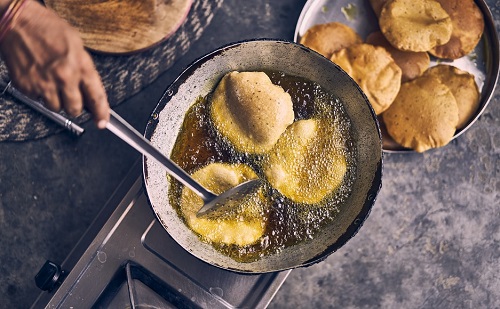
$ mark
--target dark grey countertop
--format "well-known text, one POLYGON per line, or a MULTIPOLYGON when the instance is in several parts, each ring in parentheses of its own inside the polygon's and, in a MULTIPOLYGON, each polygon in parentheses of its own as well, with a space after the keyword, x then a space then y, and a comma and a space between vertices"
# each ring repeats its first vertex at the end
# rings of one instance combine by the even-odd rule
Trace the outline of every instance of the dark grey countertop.
MULTIPOLYGON (((498 86, 483 116, 464 134, 445 147, 421 154, 384 154, 383 187, 370 216, 358 234, 342 248, 324 261, 309 267, 293 270, 272 302, 270 308, 327 308, 331 307, 366 308, 500 308, 500 90, 498 86)), ((47 259, 62 262, 138 158, 139 154, 109 133, 95 129, 92 123, 83 124, 87 132, 77 139, 64 132, 34 141, 0 143, 0 286, 1 308, 27 308, 40 293, 34 282, 34 275, 47 259)), ((224 44, 244 39, 268 37, 293 40, 293 32, 305 0, 260 0, 248 1, 226 0, 208 28, 187 54, 149 86, 114 109, 142 132, 149 115, 165 89, 186 66, 200 56, 224 44)), ((500 25, 500 1, 488 0, 498 32, 500 25)))

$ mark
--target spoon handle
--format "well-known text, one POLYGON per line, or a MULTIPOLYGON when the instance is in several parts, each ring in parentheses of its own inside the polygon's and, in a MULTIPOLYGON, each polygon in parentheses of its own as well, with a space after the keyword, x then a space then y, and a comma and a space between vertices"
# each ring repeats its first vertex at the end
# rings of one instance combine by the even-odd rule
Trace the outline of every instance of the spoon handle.
MULTIPOLYGON (((72 133, 78 136, 82 135, 84 133, 84 129, 67 118, 60 114, 52 111, 47 108, 40 102, 32 99, 25 95, 14 87, 10 81, 1 93, 2 95, 6 93, 11 95, 14 98, 27 105, 38 112, 47 117, 59 125, 70 131, 72 133)), ((0 87, 3 86, 0 82, 0 87)))
POLYGON ((167 169, 167 172, 183 184, 192 190, 206 202, 210 201, 216 197, 216 195, 206 189, 197 182, 181 168, 170 159, 165 156, 127 122, 117 114, 117 113, 110 109, 110 121, 107 123, 106 128, 145 156, 152 158, 156 160, 167 169))

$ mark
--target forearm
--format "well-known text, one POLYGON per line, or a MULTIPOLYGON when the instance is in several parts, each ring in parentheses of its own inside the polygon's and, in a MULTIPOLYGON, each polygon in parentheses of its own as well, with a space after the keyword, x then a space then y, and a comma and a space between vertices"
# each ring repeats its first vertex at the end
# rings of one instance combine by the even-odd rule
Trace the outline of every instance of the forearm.
POLYGON ((23 9, 27 4, 27 0, 0 0, 0 42, 3 41, 4 37, 10 30, 15 24, 20 14, 22 14, 23 9))

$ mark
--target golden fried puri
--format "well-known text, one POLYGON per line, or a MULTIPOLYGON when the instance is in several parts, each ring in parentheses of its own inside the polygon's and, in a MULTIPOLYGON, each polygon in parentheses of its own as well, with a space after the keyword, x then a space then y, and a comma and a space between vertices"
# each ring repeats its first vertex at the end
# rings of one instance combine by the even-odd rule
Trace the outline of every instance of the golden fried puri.
POLYGON ((444 84, 449 87, 456 100, 458 108, 458 113, 459 119, 457 129, 460 129, 466 126, 470 120, 476 113, 479 107, 480 99, 480 93, 475 80, 474 75, 450 65, 438 65, 428 69, 424 74, 427 75, 431 75, 436 77, 444 84))
MULTIPOLYGON (((265 202, 262 192, 259 192, 249 198, 236 210, 229 213, 225 216, 220 218, 198 218, 196 214, 203 205, 203 201, 198 195, 188 188, 184 188, 182 192, 180 204, 182 212, 188 226, 195 232, 208 241, 215 243, 230 244, 235 244, 241 246, 249 245, 255 242, 263 235, 265 226, 265 220, 262 209, 265 202)), ((213 192, 219 194, 239 184, 251 179, 257 178, 257 176, 251 168, 243 164, 212 163, 196 171, 192 176, 197 181, 202 185, 213 192)))
POLYGON ((331 23, 318 24, 308 29, 304 35, 300 38, 300 43, 316 51, 329 59, 333 53, 343 48, 362 42, 361 37, 351 28, 341 23, 335 22, 329 22, 331 23))
POLYGON ((289 94, 284 91, 282 87, 273 84, 265 72, 239 72, 233 71, 224 76, 215 90, 212 98, 210 113, 216 129, 233 144, 236 150, 251 153, 263 153, 271 149, 288 125, 292 123, 294 119, 293 105, 289 94))
POLYGON ((384 48, 371 45, 372 44, 357 44, 341 50, 332 55, 331 60, 347 72, 358 84, 367 96, 376 113, 379 114, 386 110, 391 104, 399 91, 401 83, 401 78, 402 74, 401 70, 389 53, 384 48))
POLYGON ((420 52, 425 52, 430 50, 436 46, 446 44, 450 39, 453 27, 450 17, 437 1, 433 0, 390 0, 382 9, 379 20, 379 24, 382 32, 390 43, 395 47, 402 50, 420 52))
POLYGON ((437 76, 424 74, 424 75, 402 85, 399 93, 391 107, 382 115, 389 135, 398 143, 404 147, 411 148, 418 152, 423 152, 429 149, 443 146, 449 143, 453 137, 458 123, 458 109, 456 101, 450 89, 445 85, 441 81, 437 76))
POLYGON ((430 53, 436 57, 450 59, 458 59, 470 53, 478 43, 484 30, 484 20, 481 11, 473 0, 437 0, 449 15, 453 26, 453 29, 450 40, 446 44, 437 46, 430 50, 430 53))
POLYGON ((413 79, 423 74, 430 64, 430 58, 427 52, 419 52, 403 51, 393 47, 387 40, 383 34, 379 31, 369 34, 366 40, 366 43, 374 45, 383 47, 389 52, 396 63, 402 70, 402 83, 413 79))
POLYGON ((341 146, 337 144, 342 139, 332 123, 325 120, 312 119, 297 121, 290 125, 280 138, 263 164, 266 177, 272 186, 282 194, 295 202, 311 204, 319 203, 327 196, 336 190, 341 184, 347 169, 346 159, 341 146))

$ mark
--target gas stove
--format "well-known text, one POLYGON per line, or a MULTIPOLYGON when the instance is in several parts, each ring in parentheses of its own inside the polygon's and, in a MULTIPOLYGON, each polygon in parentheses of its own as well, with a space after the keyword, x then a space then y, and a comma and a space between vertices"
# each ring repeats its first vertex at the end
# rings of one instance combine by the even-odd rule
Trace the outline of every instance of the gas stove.
POLYGON ((263 308, 268 305, 288 275, 290 271, 261 274, 250 274, 238 273, 215 267, 200 260, 193 256, 177 244, 161 226, 149 205, 144 191, 141 173, 141 163, 137 162, 82 238, 64 262, 60 265, 47 261, 35 278, 37 284, 43 291, 31 308, 236 308, 263 308))

